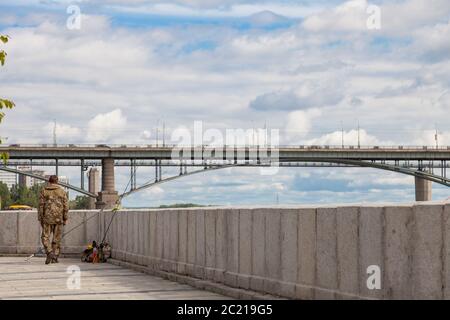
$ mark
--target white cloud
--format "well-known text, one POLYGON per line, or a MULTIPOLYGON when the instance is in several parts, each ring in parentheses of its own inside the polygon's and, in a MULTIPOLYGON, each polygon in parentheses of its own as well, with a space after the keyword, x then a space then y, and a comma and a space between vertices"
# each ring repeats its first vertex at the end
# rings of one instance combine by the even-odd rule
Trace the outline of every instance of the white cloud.
POLYGON ((349 131, 337 131, 320 136, 321 137, 311 139, 306 142, 307 145, 317 145, 342 146, 342 135, 344 138, 344 146, 358 146, 358 139, 361 146, 373 146, 388 145, 392 145, 392 142, 386 141, 387 142, 381 141, 374 136, 370 135, 364 130, 351 130, 349 131))
POLYGON ((340 103, 344 98, 341 90, 339 90, 340 85, 333 84, 334 86, 321 82, 327 82, 323 80, 320 82, 314 82, 308 81, 293 89, 285 91, 277 91, 264 94, 257 97, 250 104, 250 108, 261 111, 286 111, 324 107, 325 106, 334 106, 340 103))
POLYGON ((144 191, 144 193, 146 196, 153 197, 160 197, 160 198, 164 196, 165 191, 162 187, 158 186, 154 186, 154 187, 149 188, 144 191))
MULTIPOLYGON (((413 141, 414 141, 417 146, 435 146, 436 144, 435 136, 436 134, 436 130, 426 130, 422 132, 421 132, 415 136, 413 141)), ((438 129, 438 145, 442 147, 443 146, 450 146, 450 131, 446 130, 447 131, 442 131, 438 129)))
POLYGON ((366 12, 369 4, 366 0, 351 0, 334 8, 308 17, 303 23, 306 30, 315 31, 366 31, 367 29, 366 22, 369 16, 366 12))
POLYGON ((288 114, 286 127, 287 139, 290 143, 295 144, 301 144, 300 139, 304 138, 310 131, 312 126, 312 121, 322 115, 321 109, 310 109, 303 111, 295 111, 288 114))
POLYGON ((115 110, 104 114, 100 114, 94 117, 88 124, 88 128, 86 137, 87 141, 102 142, 106 142, 110 139, 121 135, 121 131, 127 127, 127 120, 120 109, 115 110))
POLYGON ((141 138, 147 140, 149 140, 152 136, 151 132, 147 130, 144 130, 141 135, 141 138))
POLYGON ((70 125, 57 123, 55 128, 55 123, 48 123, 46 127, 45 126, 45 130, 48 135, 48 137, 52 137, 53 139, 53 133, 55 130, 57 141, 62 141, 69 142, 78 141, 83 138, 82 137, 80 129, 76 127, 74 127, 70 125))
MULTIPOLYGON (((375 33, 389 36, 410 35, 412 31, 430 23, 434 23, 442 18, 447 19, 450 12, 450 3, 446 0, 406 0, 397 2, 385 1, 379 4, 381 23, 381 29, 375 33)), ((320 31, 329 32, 368 32, 367 22, 372 13, 367 11, 372 2, 365 0, 349 0, 333 8, 328 8, 320 12, 308 16, 303 23, 303 27, 307 30, 316 32, 320 31)))
POLYGON ((416 33, 414 48, 416 52, 421 53, 423 58, 428 60, 437 61, 442 60, 446 60, 450 59, 450 54, 449 56, 450 48, 450 22, 443 24, 439 24, 432 26, 427 26, 418 30, 416 33))
POLYGON ((111 8, 118 11, 132 13, 175 16, 202 17, 217 18, 247 17, 264 12, 273 12, 274 14, 293 18, 301 18, 319 10, 319 6, 309 5, 304 5, 297 3, 277 3, 276 1, 270 2, 253 1, 255 3, 248 3, 252 1, 233 1, 211 0, 204 1, 176 1, 172 2, 150 1, 143 1, 139 3, 130 3, 127 1, 116 1, 117 4, 111 3, 111 8))

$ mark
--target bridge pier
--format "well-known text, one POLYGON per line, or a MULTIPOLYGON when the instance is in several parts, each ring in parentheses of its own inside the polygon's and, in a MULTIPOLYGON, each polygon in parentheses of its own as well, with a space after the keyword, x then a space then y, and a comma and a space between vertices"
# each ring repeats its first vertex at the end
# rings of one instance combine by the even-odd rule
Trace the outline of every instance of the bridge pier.
POLYGON ((416 201, 431 201, 432 199, 432 182, 423 178, 415 177, 415 191, 416 201))
POLYGON ((114 158, 106 158, 102 160, 102 189, 99 193, 98 199, 96 203, 97 209, 113 209, 115 206, 118 199, 118 193, 115 189, 114 164, 114 158))
MULTIPOLYGON (((100 190, 99 171, 97 168, 93 167, 88 172, 88 191, 95 194, 98 194, 100 190)), ((89 209, 91 210, 96 209, 96 200, 93 198, 89 198, 89 209)))

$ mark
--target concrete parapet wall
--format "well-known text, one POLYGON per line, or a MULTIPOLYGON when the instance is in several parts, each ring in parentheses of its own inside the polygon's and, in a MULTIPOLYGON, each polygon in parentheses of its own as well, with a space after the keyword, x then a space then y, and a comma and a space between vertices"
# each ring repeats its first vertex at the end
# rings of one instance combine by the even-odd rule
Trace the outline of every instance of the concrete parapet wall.
MULTIPOLYGON (((146 267, 157 272, 166 272, 272 295, 296 299, 450 299, 450 203, 425 202, 406 205, 364 205, 305 207, 277 207, 271 208, 249 207, 151 210, 124 210, 116 213, 106 239, 112 246, 114 259, 146 267), (367 287, 369 265, 380 267, 381 289, 371 289, 367 287)), ((36 226, 35 213, 0 212, 0 253, 29 253, 35 250, 39 243, 39 226, 36 226)), ((106 211, 97 216, 95 211, 76 211, 70 213, 71 221, 66 230, 90 217, 94 217, 63 241, 63 252, 81 252, 86 243, 94 239, 101 240, 101 236, 108 227, 114 213, 106 211)))
MULTIPOLYGON (((41 246, 41 228, 37 218, 37 211, 0 211, 0 254, 31 254, 36 252, 41 246)), ((65 233, 77 226, 77 228, 67 234, 63 239, 61 245, 62 253, 69 254, 80 254, 92 240, 97 240, 100 232, 100 217, 97 211, 82 211, 76 210, 69 213, 69 219, 68 223, 65 227, 65 233)))

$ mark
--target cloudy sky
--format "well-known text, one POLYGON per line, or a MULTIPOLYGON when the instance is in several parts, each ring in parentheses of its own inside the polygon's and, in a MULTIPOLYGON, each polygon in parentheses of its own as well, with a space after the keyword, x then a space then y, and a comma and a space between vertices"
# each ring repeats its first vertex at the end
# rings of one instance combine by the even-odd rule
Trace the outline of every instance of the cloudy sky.
MULTIPOLYGON (((434 145, 434 132, 438 128, 440 145, 450 145, 450 2, 446 0, 344 0, 285 0, 281 1, 197 0, 160 1, 156 0, 2 0, 0 6, 0 33, 9 35, 12 39, 4 48, 8 53, 7 64, 0 71, 0 95, 14 100, 18 107, 9 113, 0 127, 0 135, 8 138, 7 143, 51 143, 55 119, 58 143, 79 143, 144 144, 155 143, 157 127, 165 123, 168 142, 172 131, 181 127, 192 128, 195 121, 202 121, 205 128, 225 129, 279 128, 281 144, 317 144, 340 145, 342 125, 346 144, 356 144, 358 121, 361 128, 361 144, 366 145, 434 145), (78 7, 81 13, 80 26, 74 18, 78 7)), ((183 202, 210 204, 257 204, 292 203, 387 201, 411 201, 414 197, 413 178, 369 169, 300 169, 282 169, 276 176, 261 176, 258 169, 227 169, 165 184, 127 199, 126 205, 144 206, 183 202)), ((117 169, 118 190, 128 182, 128 169, 117 169)), ((73 184, 79 184, 78 168, 63 168, 62 173, 69 176, 73 184)), ((138 169, 140 184, 153 178, 153 169, 138 169)), ((446 188, 435 186, 434 199, 444 199, 450 196, 446 188)))

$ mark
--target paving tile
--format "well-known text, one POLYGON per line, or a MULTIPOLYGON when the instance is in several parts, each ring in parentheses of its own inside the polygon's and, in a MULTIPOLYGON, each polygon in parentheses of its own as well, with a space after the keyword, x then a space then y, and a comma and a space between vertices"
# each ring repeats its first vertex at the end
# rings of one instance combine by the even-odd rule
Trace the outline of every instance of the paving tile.
POLYGON ((95 300, 127 300, 131 299, 138 300, 183 299, 206 299, 230 299, 224 296, 191 287, 185 284, 181 284, 132 270, 108 264, 82 264, 78 259, 60 259, 60 264, 44 265, 44 258, 35 257, 26 262, 24 258, 16 257, 0 257, 0 300, 4 299, 63 300, 80 300, 84 299, 95 300), (69 266, 76 266, 80 269, 81 279, 81 289, 71 290, 67 287, 67 282, 71 274, 67 272, 69 266))

